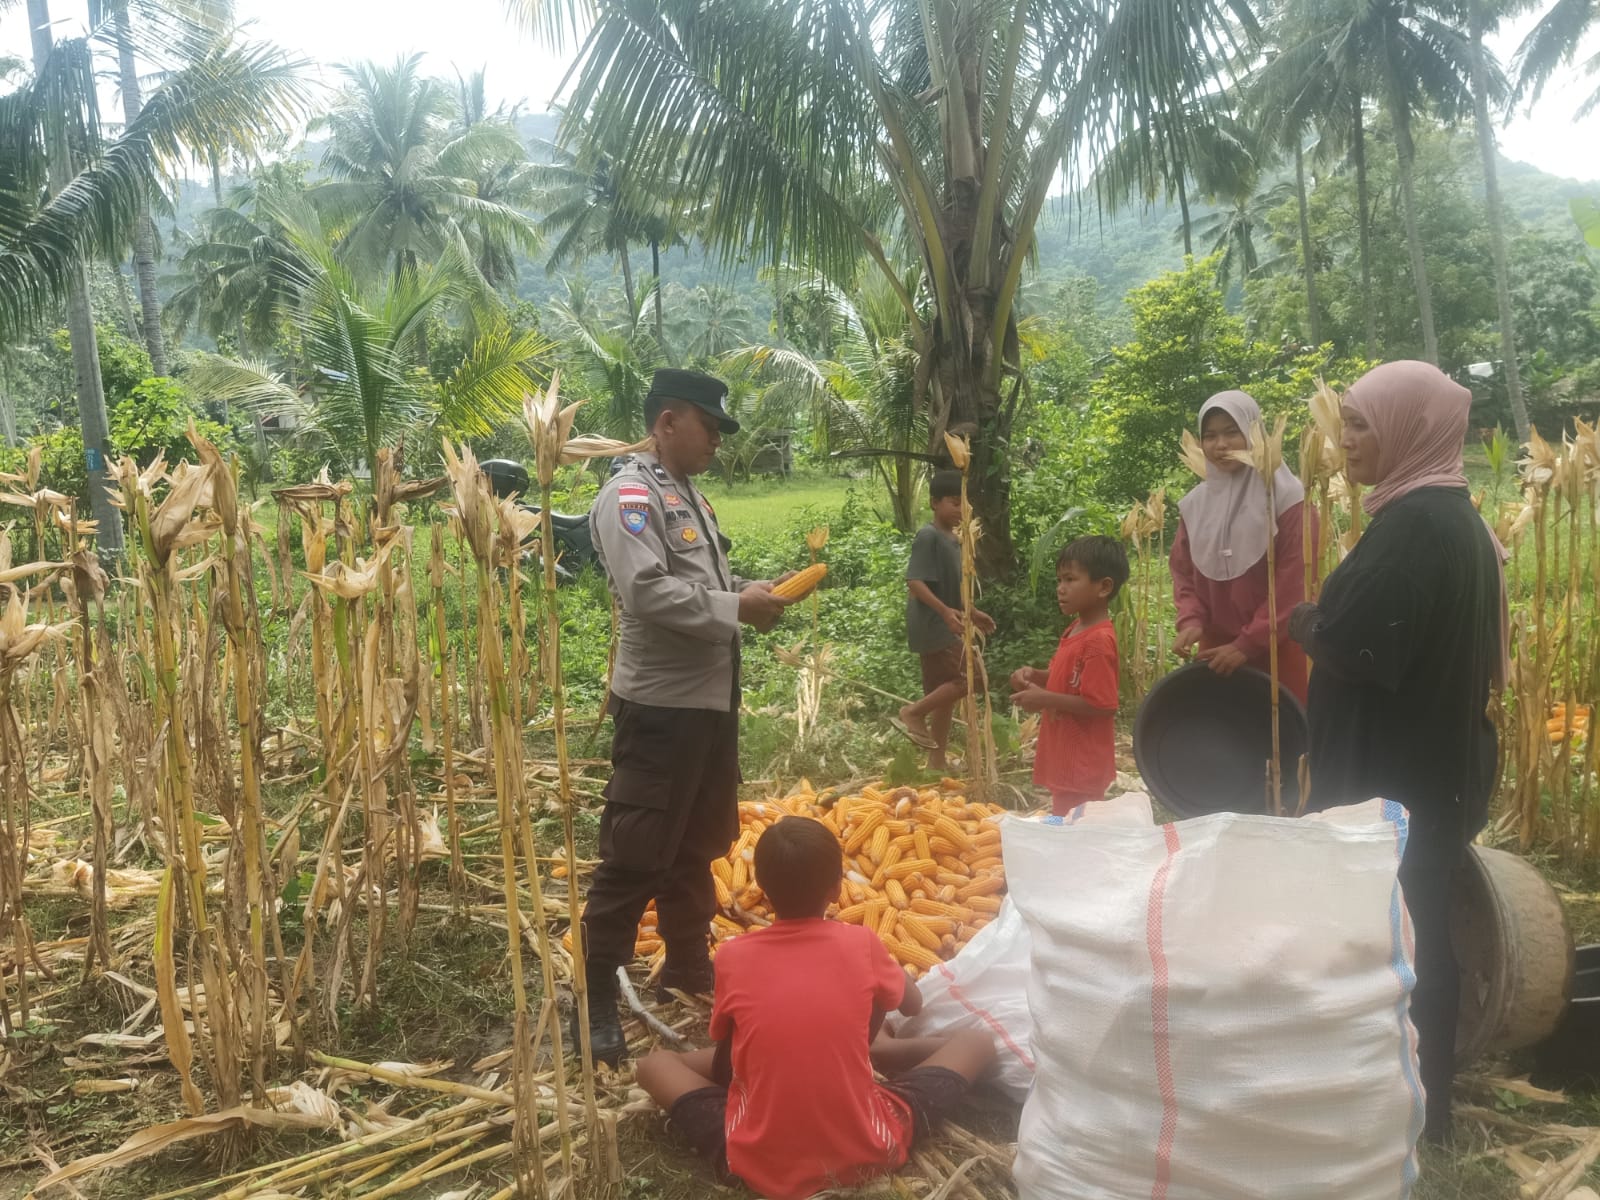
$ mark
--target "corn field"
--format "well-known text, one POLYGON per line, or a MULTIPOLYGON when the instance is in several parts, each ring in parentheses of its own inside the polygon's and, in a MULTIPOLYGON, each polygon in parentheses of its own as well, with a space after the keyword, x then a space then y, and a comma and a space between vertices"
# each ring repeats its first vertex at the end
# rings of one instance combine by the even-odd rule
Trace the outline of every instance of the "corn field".
MULTIPOLYGON (((195 433, 196 463, 115 465, 130 557, 108 576, 72 499, 38 487, 38 458, 0 496, 13 518, 0 537, 0 1028, 17 1035, 80 987, 108 982, 138 1003, 132 1018, 94 1044, 158 1056, 175 1079, 187 1117, 141 1131, 117 1150, 49 1167, 39 1191, 204 1136, 215 1148, 216 1178, 169 1194, 264 1199, 297 1195, 391 1196, 489 1168, 507 1183, 493 1197, 619 1194, 618 1120, 641 1106, 626 1082, 596 1071, 588 1051, 574 815, 587 797, 569 753, 555 571, 548 517, 494 496, 468 447, 445 447, 445 476, 407 480, 399 454, 380 453, 369 489, 327 478, 274 491, 271 530, 239 495, 235 467, 195 433), (331 1054, 350 1015, 384 1011, 386 953, 408 950, 423 912, 500 929, 512 995, 510 1048, 473 1063, 473 1081, 439 1078, 441 1064, 361 1063, 331 1054), (29 906, 66 895, 88 908, 87 935, 36 941, 29 906), (404 1117, 334 1099, 349 1080, 435 1098, 404 1117), (263 1164, 258 1135, 290 1129, 324 1134, 323 1147, 263 1164), (74 803, 90 834, 64 851, 59 818, 37 819, 44 798, 74 803), (548 762, 531 757, 524 733, 537 724, 554 734, 548 762), (567 1045, 562 998, 579 1013, 578 1047, 567 1045), (423 887, 442 870, 449 886, 443 902, 423 887)), ((1600 788, 1589 724, 1600 669, 1600 441, 1583 425, 1558 447, 1535 437, 1514 467, 1503 444, 1480 504, 1510 548, 1514 684, 1497 710, 1506 754, 1497 825, 1503 837, 1582 861, 1600 856, 1600 788)), ((1119 610, 1119 631, 1137 695, 1168 667, 1167 501, 1159 492, 1127 517, 1134 573, 1119 610)), ((1319 390, 1301 441, 1301 474, 1328 535, 1306 558, 1310 594, 1360 533, 1359 497, 1340 475, 1337 395, 1319 390)), ((524 409, 544 514, 559 466, 632 448, 572 433, 555 384, 524 409)), ((1009 1154, 954 1125, 914 1165, 953 1196, 980 1195, 950 1158, 973 1159, 997 1181, 1009 1178, 1009 1154)), ((803 660, 796 712, 815 726, 827 669, 820 644, 803 660)), ((646 1037, 677 1045, 696 1015, 666 1026, 625 991, 646 1037)), ((964 927, 940 910, 909 931, 931 941, 959 940, 964 927)), ((996 772, 992 745, 975 749, 974 802, 996 772)), ((962 544, 969 565, 980 530, 966 507, 962 544)), ((128 1080, 94 1078, 86 1089, 118 1092, 128 1080)), ((986 720, 972 689, 967 721, 983 730, 986 720)), ((807 539, 813 558, 827 543, 822 528, 807 539)))
MULTIPOLYGON (((493 495, 469 448, 445 446, 446 477, 406 481, 396 454, 380 453, 368 495, 328 478, 276 491, 277 535, 270 542, 218 450, 191 431, 198 463, 115 466, 132 552, 113 581, 95 558, 92 529, 67 498, 37 487, 38 457, 0 501, 20 511, 36 560, 14 565, 11 532, 0 536, 0 786, 4 789, 0 865, 0 1023, 14 1035, 81 982, 111 977, 149 996, 150 1034, 177 1080, 191 1123, 154 1140, 223 1134, 224 1160, 236 1157, 252 1128, 328 1127, 327 1095, 279 1080, 316 1063, 456 1095, 461 1102, 415 1127, 431 1147, 448 1130, 453 1151, 421 1157, 429 1170, 477 1154, 510 1161, 508 1196, 614 1195, 622 1178, 615 1147, 617 1103, 602 1104, 583 1024, 579 1047, 565 1046, 556 1002, 567 991, 585 1015, 581 936, 564 882, 550 886, 550 866, 578 878, 553 558, 528 551, 551 540, 548 518, 493 495), (514 995, 512 1047, 486 1087, 430 1080, 398 1063, 367 1069, 320 1053, 337 1042, 341 1013, 381 1010, 385 948, 404 947, 417 930, 424 862, 447 859, 452 915, 481 920, 498 909, 514 995), (33 813, 49 781, 78 794, 93 822, 88 858, 53 859, 56 821, 36 828, 33 813), (68 890, 88 900, 91 932, 81 943, 40 945, 30 929, 29 900, 68 890), (264 778, 288 764, 306 788, 290 812, 270 815, 262 801, 264 778), (550 764, 530 760, 522 733, 534 709, 551 713, 556 754, 550 764), (498 840, 494 879, 469 869, 467 841, 498 840), (470 830, 466 791, 492 793, 495 819, 470 830), (535 838, 535 815, 559 817, 564 835, 552 846, 535 838), (112 912, 140 900, 154 907, 151 919, 113 924, 112 912), (267 728, 269 696, 308 716, 267 728), (267 615, 288 616, 287 639, 265 640, 267 615), (285 896, 297 906, 294 937, 285 936, 285 896), (447 600, 469 617, 450 629, 447 600), (511 1137, 473 1148, 504 1125, 511 1137), (498 889, 498 905, 483 903, 486 882, 498 889), (578 944, 561 948, 563 925, 578 944)), ((545 504, 560 464, 631 448, 601 439, 569 437, 574 407, 559 408, 555 384, 524 413, 545 504)), ((359 1179, 374 1166, 360 1148, 281 1167, 274 1188, 359 1179)), ((122 1161, 113 1155, 60 1169, 45 1185, 122 1161)), ((392 1158, 405 1133, 381 1138, 392 1158)), ((396 1194, 391 1178, 367 1195, 396 1194)))

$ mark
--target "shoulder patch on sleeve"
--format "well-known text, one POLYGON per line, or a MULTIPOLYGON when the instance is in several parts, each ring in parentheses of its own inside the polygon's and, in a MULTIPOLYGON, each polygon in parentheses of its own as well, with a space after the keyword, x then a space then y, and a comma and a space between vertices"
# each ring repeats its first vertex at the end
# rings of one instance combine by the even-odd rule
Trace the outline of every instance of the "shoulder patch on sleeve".
POLYGON ((643 532, 647 524, 652 495, 646 485, 640 483, 624 482, 618 485, 617 494, 622 525, 627 532, 636 536, 643 532))

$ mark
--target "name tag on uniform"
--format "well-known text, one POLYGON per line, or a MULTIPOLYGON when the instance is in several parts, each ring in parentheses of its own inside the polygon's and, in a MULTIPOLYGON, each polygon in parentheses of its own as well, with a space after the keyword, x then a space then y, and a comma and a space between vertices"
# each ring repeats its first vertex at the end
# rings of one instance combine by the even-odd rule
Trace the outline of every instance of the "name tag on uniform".
POLYGON ((650 494, 648 488, 639 484, 624 483, 618 487, 618 499, 622 524, 626 531, 634 535, 641 534, 647 525, 650 503, 650 494))

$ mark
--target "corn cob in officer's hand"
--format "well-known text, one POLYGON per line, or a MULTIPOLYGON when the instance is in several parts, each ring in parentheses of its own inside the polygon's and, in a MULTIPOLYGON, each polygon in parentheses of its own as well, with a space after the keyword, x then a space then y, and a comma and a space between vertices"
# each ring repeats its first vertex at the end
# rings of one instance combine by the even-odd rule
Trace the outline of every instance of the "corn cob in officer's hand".
POLYGON ((826 574, 826 564, 816 563, 798 572, 787 572, 771 583, 761 582, 750 585, 739 594, 739 620, 763 633, 774 627, 786 607, 807 597, 826 574))

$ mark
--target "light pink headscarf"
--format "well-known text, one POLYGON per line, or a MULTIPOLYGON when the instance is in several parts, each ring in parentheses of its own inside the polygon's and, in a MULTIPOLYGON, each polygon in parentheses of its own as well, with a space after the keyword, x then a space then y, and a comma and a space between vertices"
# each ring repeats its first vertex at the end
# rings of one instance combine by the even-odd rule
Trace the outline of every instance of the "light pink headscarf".
MULTIPOLYGON (((1400 497, 1425 487, 1468 488, 1462 455, 1469 422, 1471 393, 1432 364, 1411 359, 1383 364, 1364 375, 1346 391, 1343 402, 1363 418, 1375 433, 1378 447, 1378 482, 1363 500, 1366 512, 1372 516, 1400 497)), ((1493 686, 1502 690, 1509 679, 1509 618, 1504 565, 1510 555, 1485 521, 1496 554, 1501 600, 1501 649, 1493 686)))
POLYGON ((1406 360, 1384 364, 1368 372, 1347 390, 1343 401, 1373 428, 1378 445, 1378 483, 1364 499, 1364 509, 1373 516, 1399 497, 1426 487, 1467 488, 1463 454, 1472 394, 1430 363, 1406 360))
MULTIPOLYGON (((1206 478, 1179 502, 1193 562, 1202 575, 1211 580, 1228 581, 1242 576, 1264 558, 1269 542, 1277 533, 1277 518, 1304 499, 1304 488, 1287 466, 1280 465, 1274 475, 1274 512, 1268 515, 1265 484, 1252 468, 1229 473, 1208 462, 1206 478)), ((1206 415, 1217 410, 1227 413, 1245 436, 1247 444, 1251 444, 1252 430, 1264 423, 1257 401, 1246 392, 1234 390, 1213 395, 1200 410, 1199 426, 1203 434, 1206 415)))

